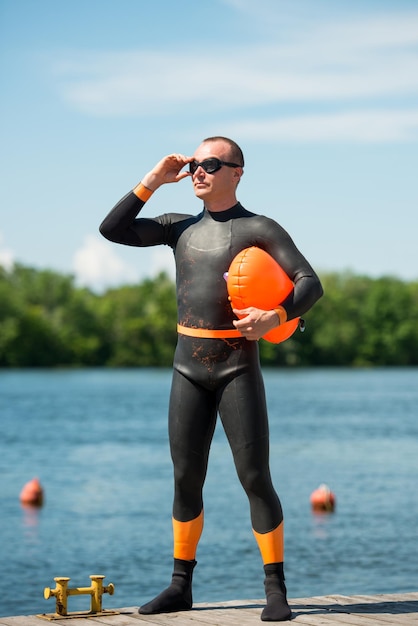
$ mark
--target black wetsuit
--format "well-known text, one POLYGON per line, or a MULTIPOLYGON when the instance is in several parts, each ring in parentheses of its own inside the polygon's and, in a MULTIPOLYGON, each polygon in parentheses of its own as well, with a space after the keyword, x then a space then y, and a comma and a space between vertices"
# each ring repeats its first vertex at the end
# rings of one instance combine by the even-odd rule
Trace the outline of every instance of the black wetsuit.
MULTIPOLYGON (((259 364, 258 343, 241 338, 196 338, 179 334, 175 355, 169 414, 169 435, 175 477, 174 518, 184 523, 197 517, 202 512, 202 489, 205 478, 209 451, 218 411, 232 451, 238 475, 249 499, 253 529, 259 533, 266 533, 277 527, 282 521, 281 504, 270 479, 268 425, 263 381, 259 364)), ((265 250, 279 263, 295 284, 294 291, 283 304, 289 320, 306 312, 322 294, 320 282, 310 265, 297 249, 288 234, 273 220, 247 211, 239 203, 225 211, 211 213, 205 209, 196 216, 170 213, 153 218, 136 218, 144 203, 131 192, 116 205, 102 223, 100 231, 108 240, 134 246, 168 245, 173 249, 176 262, 178 321, 182 326, 210 329, 233 329, 234 316, 228 298, 227 287, 224 277, 234 257, 244 248, 256 246, 265 250)))

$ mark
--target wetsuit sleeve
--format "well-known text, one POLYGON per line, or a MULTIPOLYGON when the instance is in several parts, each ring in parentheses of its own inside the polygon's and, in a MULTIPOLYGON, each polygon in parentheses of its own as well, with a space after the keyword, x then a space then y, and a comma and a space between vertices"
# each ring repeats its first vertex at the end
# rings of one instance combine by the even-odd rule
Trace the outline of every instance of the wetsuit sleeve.
POLYGON ((99 227, 100 233, 107 239, 113 242, 139 247, 157 245, 166 242, 165 228, 158 219, 136 218, 143 207, 145 202, 139 198, 131 191, 120 200, 108 214, 99 227))
POLYGON ((286 311, 288 320, 301 316, 307 312, 323 294, 323 289, 318 276, 309 263, 290 239, 291 243, 283 252, 286 256, 286 265, 291 264, 292 270, 289 275, 294 283, 294 289, 289 295, 281 304, 286 311))
POLYGON ((269 220, 269 233, 267 238, 268 244, 264 239, 264 246, 259 246, 266 248, 288 275, 294 283, 294 289, 289 295, 281 304, 286 311, 288 320, 301 316, 307 312, 323 294, 322 286, 318 276, 310 264, 297 247, 290 236, 281 226, 274 222, 269 220))
POLYGON ((294 291, 286 298, 282 304, 287 313, 287 319, 289 320, 305 314, 323 294, 323 290, 321 284, 317 276, 313 271, 313 274, 300 277, 296 281, 294 291))

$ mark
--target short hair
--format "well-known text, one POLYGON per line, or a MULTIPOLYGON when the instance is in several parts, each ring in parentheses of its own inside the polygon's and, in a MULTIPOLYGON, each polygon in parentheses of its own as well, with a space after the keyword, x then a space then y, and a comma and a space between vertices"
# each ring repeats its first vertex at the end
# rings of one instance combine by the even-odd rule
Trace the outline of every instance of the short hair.
POLYGON ((233 140, 223 136, 215 136, 204 139, 202 143, 221 141, 225 142, 229 146, 230 150, 230 157, 231 161, 238 164, 242 167, 244 167, 244 156, 242 151, 238 144, 233 140))

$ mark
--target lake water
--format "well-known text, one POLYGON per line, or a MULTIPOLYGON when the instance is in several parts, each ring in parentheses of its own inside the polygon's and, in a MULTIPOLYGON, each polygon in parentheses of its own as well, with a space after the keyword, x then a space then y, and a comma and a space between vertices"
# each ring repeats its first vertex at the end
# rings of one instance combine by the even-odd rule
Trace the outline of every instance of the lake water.
MULTIPOLYGON (((172 564, 171 508, 172 500, 172 474, 168 448, 166 418, 171 372, 167 370, 135 369, 130 370, 0 371, 0 498, 1 616, 55 611, 55 600, 43 600, 43 588, 54 585, 54 576, 70 576, 70 586, 89 586, 89 574, 102 574, 115 585, 115 596, 104 596, 104 608, 136 606, 150 599, 170 582, 172 564), (24 509, 19 502, 19 493, 26 482, 37 475, 45 490, 45 505, 39 510, 24 509)), ((286 579, 290 598, 330 594, 369 594, 418 590, 418 368, 360 370, 333 369, 265 370, 271 430, 271 465, 274 482, 284 507, 286 531, 286 579), (337 496, 336 512, 327 516, 311 513, 309 495, 321 483, 327 483, 337 496)), ((237 478, 221 426, 215 432, 205 492, 205 527, 198 551, 194 582, 194 600, 198 602, 264 598, 262 563, 251 532, 247 502, 237 478)), ((68 610, 88 610, 90 599, 71 597, 68 610)))

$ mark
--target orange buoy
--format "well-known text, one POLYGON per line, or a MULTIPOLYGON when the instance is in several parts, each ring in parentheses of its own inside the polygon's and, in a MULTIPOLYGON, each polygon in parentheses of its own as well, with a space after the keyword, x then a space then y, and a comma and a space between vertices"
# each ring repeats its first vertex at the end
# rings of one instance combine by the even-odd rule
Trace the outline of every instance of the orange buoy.
MULTIPOLYGON (((232 307, 238 309, 244 309, 251 306, 264 310, 270 310, 279 306, 294 288, 294 284, 277 262, 265 251, 256 247, 249 247, 238 253, 232 262, 227 274, 227 288, 232 307)), ((264 335, 263 339, 273 343, 281 343, 290 337, 298 327, 300 318, 295 318, 275 328, 264 335)))
POLYGON ((333 512, 335 508, 336 500, 334 493, 330 489, 327 484, 321 484, 317 489, 313 491, 310 497, 311 506, 313 511, 318 512, 333 512))
POLYGON ((25 505, 37 506, 39 507, 43 505, 44 494, 43 489, 38 478, 34 478, 25 484, 20 494, 20 502, 25 505))

